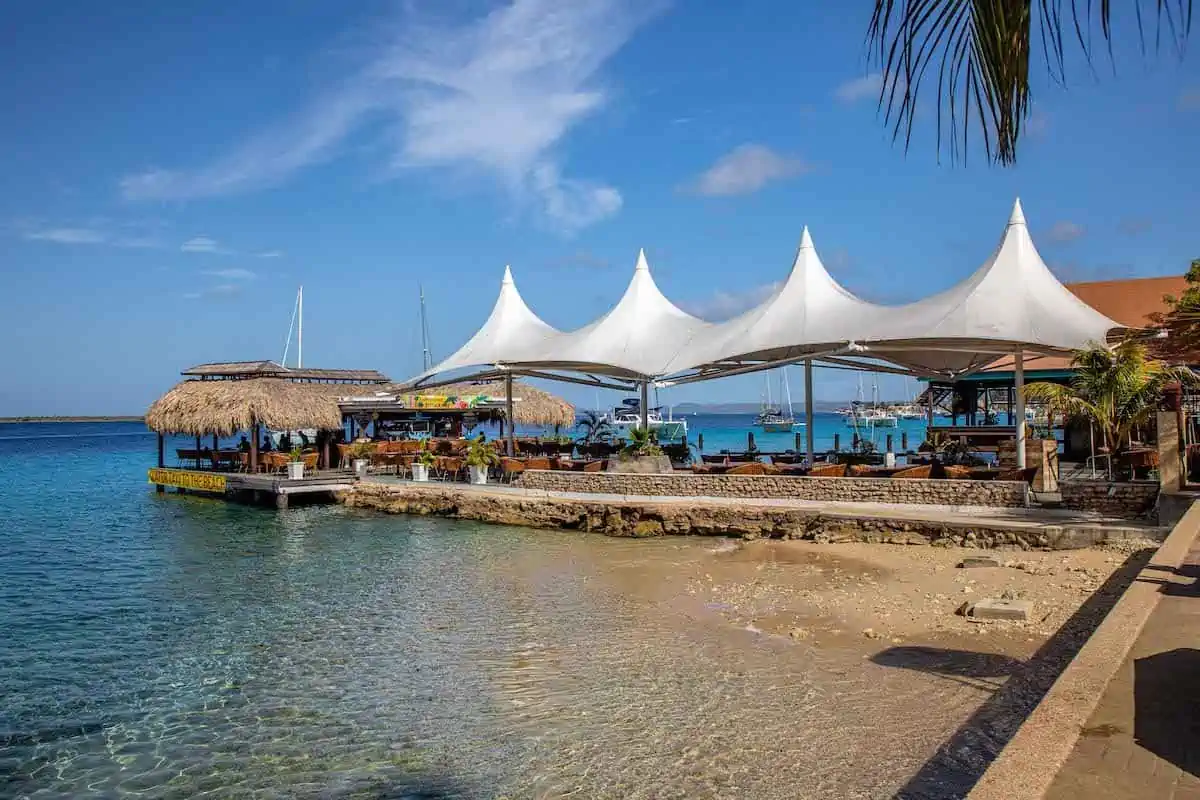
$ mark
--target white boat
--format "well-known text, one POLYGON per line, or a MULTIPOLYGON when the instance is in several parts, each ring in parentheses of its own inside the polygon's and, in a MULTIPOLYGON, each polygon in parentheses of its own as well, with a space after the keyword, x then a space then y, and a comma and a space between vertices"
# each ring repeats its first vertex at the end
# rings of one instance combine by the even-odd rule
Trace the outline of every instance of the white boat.
POLYGON ((898 426, 898 418, 879 404, 877 379, 873 384, 872 391, 872 400, 870 404, 866 403, 863 398, 861 376, 860 374, 858 397, 847 410, 845 416, 847 425, 856 429, 860 427, 875 428, 894 428, 898 426))
MULTIPOLYGON (((628 437, 630 430, 641 426, 640 404, 638 398, 628 398, 619 406, 603 416, 617 437, 628 437)), ((666 442, 685 439, 687 431, 686 419, 675 420, 668 409, 668 417, 664 419, 659 408, 647 409, 647 426, 656 433, 660 442, 666 442)))
POLYGON ((797 423, 794 416, 790 393, 790 386, 786 378, 786 367, 780 370, 780 380, 781 388, 787 399, 787 406, 786 413, 772 402, 769 376, 765 385, 765 398, 759 413, 755 418, 754 425, 762 428, 764 432, 790 432, 803 423, 797 423))

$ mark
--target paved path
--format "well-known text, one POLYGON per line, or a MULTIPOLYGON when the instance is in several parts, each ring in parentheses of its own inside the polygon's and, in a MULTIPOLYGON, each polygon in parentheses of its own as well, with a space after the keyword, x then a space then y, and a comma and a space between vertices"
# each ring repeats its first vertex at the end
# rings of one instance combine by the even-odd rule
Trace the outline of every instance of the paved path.
POLYGON ((1113 677, 1072 752, 1045 797, 1049 800, 1143 800, 1200 800, 1200 542, 1196 542, 1179 570, 1159 572, 1163 594, 1121 667, 1113 677))
POLYGON ((512 498, 553 499, 599 503, 634 503, 694 506, 759 507, 809 510, 827 515, 842 515, 848 517, 922 521, 956 525, 1034 530, 1054 528, 1096 528, 1112 538, 1141 537, 1161 540, 1169 529, 1127 520, 1103 517, 1093 513, 1065 509, 984 507, 803 500, 790 498, 755 498, 696 496, 656 496, 552 491, 494 484, 479 485, 435 482, 420 483, 383 476, 372 476, 365 481, 430 491, 447 490, 512 498))

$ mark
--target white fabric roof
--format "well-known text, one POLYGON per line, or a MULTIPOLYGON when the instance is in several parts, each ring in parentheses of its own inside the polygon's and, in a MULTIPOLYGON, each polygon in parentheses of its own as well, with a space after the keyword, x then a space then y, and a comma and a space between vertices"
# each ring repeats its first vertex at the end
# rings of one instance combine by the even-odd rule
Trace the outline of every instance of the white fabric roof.
POLYGON ((668 371, 675 372, 719 361, 775 361, 799 358, 807 354, 840 347, 862 335, 865 329, 884 309, 857 297, 835 281, 822 264, 807 227, 805 227, 788 277, 766 301, 736 317, 716 325, 693 339, 672 361, 668 371))
POLYGON ((543 349, 546 343, 561 333, 534 314, 525 303, 515 285, 510 268, 506 265, 499 295, 487 320, 471 339, 450 356, 412 381, 417 382, 433 375, 461 368, 497 364, 520 360, 523 356, 543 349))
POLYGON ((602 317, 579 329, 546 340, 536 355, 519 359, 531 366, 549 369, 562 369, 632 379, 651 379, 663 375, 669 364, 692 338, 708 331, 712 325, 679 309, 662 294, 652 277, 644 252, 640 250, 632 279, 618 303, 602 317))
POLYGON ((831 352, 849 353, 851 358, 881 359, 929 376, 954 377, 980 368, 1008 353, 1063 353, 1106 342, 1109 332, 1122 326, 1082 302, 1056 279, 1036 252, 1018 199, 997 250, 978 270, 954 287, 918 302, 897 306, 880 306, 858 298, 841 286, 824 269, 805 227, 790 275, 764 303, 731 320, 716 325, 691 316, 671 303, 654 283, 644 253, 640 250, 634 274, 619 302, 602 317, 576 331, 560 332, 539 319, 520 298, 507 266, 498 299, 484 326, 459 350, 413 382, 465 367, 501 366, 519 370, 559 370, 632 380, 650 380, 712 365, 716 373, 750 365, 790 360, 831 352))
POLYGON ((980 368, 1004 353, 1019 351, 1060 353, 1106 343, 1108 333, 1123 326, 1093 309, 1065 288, 1044 264, 1033 243, 1018 199, 996 251, 974 274, 944 292, 910 304, 887 308, 873 320, 859 320, 856 341, 867 344, 868 355, 877 356, 920 370, 951 375, 980 368))

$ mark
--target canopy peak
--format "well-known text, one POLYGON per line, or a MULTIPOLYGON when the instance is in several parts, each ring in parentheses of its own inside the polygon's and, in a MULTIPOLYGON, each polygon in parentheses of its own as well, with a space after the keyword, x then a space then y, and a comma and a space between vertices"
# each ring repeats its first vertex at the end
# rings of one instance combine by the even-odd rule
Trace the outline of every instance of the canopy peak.
POLYGON ((1025 225, 1026 222, 1021 203, 1019 197, 1015 199, 1015 200, 1008 223, 1009 226, 1016 225, 1025 225))

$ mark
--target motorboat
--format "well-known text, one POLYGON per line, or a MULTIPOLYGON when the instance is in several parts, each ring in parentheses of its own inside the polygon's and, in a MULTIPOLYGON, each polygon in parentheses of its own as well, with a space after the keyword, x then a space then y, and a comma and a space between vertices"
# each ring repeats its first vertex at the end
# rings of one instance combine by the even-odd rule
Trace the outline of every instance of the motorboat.
MULTIPOLYGON (((628 437, 631 429, 642 427, 640 403, 639 398, 629 398, 603 417, 617 437, 628 437)), ((686 438, 687 424, 685 419, 674 419, 669 409, 667 419, 662 418, 661 408, 648 408, 646 416, 647 427, 656 432, 659 442, 682 440, 686 438)))

